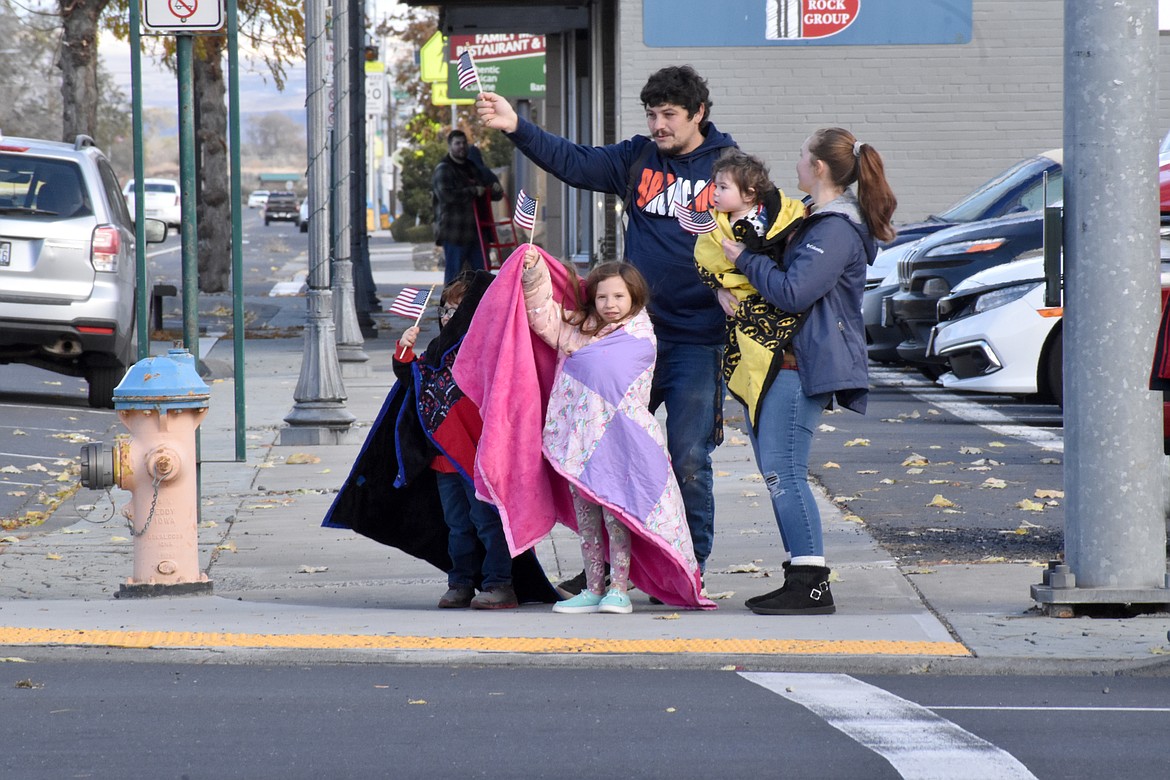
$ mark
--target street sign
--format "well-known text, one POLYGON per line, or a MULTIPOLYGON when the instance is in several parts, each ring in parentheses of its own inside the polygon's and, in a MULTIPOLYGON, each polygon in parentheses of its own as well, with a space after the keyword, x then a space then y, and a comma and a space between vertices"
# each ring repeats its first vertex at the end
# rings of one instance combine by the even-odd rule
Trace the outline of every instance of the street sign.
POLYGON ((167 33, 181 33, 212 32, 220 30, 224 24, 224 0, 143 0, 143 27, 149 31, 167 33))
MULTIPOLYGON (((451 35, 447 63, 455 63, 464 50, 470 51, 483 90, 514 98, 543 98, 546 94, 545 59, 545 36, 526 34, 451 35)), ((448 67, 448 97, 454 99, 475 97, 476 85, 466 90, 459 87, 456 68, 448 67)))
POLYGON ((366 62, 365 67, 365 103, 366 107, 365 112, 367 117, 380 117, 386 113, 386 99, 387 95, 386 86, 385 65, 381 62, 366 62))

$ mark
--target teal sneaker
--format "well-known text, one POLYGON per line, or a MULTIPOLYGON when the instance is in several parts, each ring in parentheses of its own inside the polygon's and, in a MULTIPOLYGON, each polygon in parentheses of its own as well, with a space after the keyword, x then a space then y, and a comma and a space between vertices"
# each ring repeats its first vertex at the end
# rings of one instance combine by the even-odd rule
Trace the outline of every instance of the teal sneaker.
POLYGON ((600 611, 600 605, 602 601, 602 597, 586 589, 569 599, 560 601, 553 605, 552 610, 555 613, 573 614, 594 613, 600 611))
POLYGON ((608 613, 623 614, 630 614, 633 610, 631 601, 627 594, 615 588, 611 588, 599 602, 597 611, 608 613))

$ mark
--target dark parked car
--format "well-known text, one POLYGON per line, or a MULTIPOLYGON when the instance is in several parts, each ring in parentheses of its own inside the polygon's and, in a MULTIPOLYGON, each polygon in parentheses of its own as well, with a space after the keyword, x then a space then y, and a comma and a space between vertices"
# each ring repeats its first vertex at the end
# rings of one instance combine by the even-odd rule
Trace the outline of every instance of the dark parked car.
POLYGON ((1019 215, 948 228, 925 238, 898 263, 899 291, 885 300, 884 322, 896 324, 904 338, 897 348, 898 355, 906 362, 916 366, 928 377, 937 378, 947 369, 945 360, 936 356, 926 357, 926 350, 931 330, 938 320, 937 303, 959 282, 979 271, 1011 261, 1028 251, 1039 249, 1043 243, 1043 210, 1038 210, 1019 215))
POLYGON ((266 226, 273 221, 288 221, 300 226, 300 205, 296 195, 292 192, 282 191, 273 191, 269 195, 263 209, 263 219, 266 226))
POLYGON ((1029 211, 1040 208, 1044 198, 1044 180, 1047 175, 1048 199, 1049 203, 1062 200, 1062 151, 1054 149, 1018 162, 983 184, 945 210, 920 222, 899 225, 897 236, 878 257, 868 277, 863 302, 863 313, 869 358, 879 362, 902 362, 897 348, 905 338, 901 329, 890 318, 888 299, 898 291, 896 281, 888 278, 883 279, 878 271, 886 251, 901 250, 909 243, 916 242, 944 229, 1029 211))
POLYGON ((1043 199, 1044 176, 1048 177, 1048 203, 1062 199, 1062 150, 1054 149, 1016 163, 997 175, 940 213, 928 217, 922 222, 897 225, 897 237, 885 246, 895 246, 902 243, 924 237, 945 228, 1034 210, 1041 207, 1043 199))

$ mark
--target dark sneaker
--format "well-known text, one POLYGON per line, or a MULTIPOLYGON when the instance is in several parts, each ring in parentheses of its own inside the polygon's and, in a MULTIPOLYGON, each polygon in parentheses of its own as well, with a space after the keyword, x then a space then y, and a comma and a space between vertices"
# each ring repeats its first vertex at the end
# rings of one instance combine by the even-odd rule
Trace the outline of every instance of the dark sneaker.
POLYGON ((587 584, 585 571, 581 571, 580 573, 572 578, 556 584, 555 588, 561 596, 563 601, 569 599, 579 594, 585 589, 587 584))
POLYGON ((518 607, 518 600, 512 585, 498 585, 482 591, 469 602, 472 609, 510 609, 518 607))
POLYGON ((444 609, 467 608, 470 606, 475 593, 474 588, 470 586, 452 586, 448 590, 440 599, 437 606, 444 609))

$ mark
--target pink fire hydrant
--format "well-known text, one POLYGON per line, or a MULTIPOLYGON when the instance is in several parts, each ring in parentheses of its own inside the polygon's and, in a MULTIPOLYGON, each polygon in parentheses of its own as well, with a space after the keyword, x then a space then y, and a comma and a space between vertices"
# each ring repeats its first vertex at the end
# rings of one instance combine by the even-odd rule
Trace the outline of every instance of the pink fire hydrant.
POLYGON ((132 366, 114 392, 114 406, 132 438, 118 440, 111 450, 100 443, 86 444, 81 451, 81 484, 101 490, 115 484, 131 492, 131 501, 121 511, 127 517, 134 545, 133 576, 119 588, 118 597, 191 594, 211 591, 212 583, 199 567, 197 526, 198 516, 198 494, 196 464, 196 431, 208 411, 209 388, 198 375, 193 357, 186 349, 171 349, 167 356, 147 358, 132 366))

